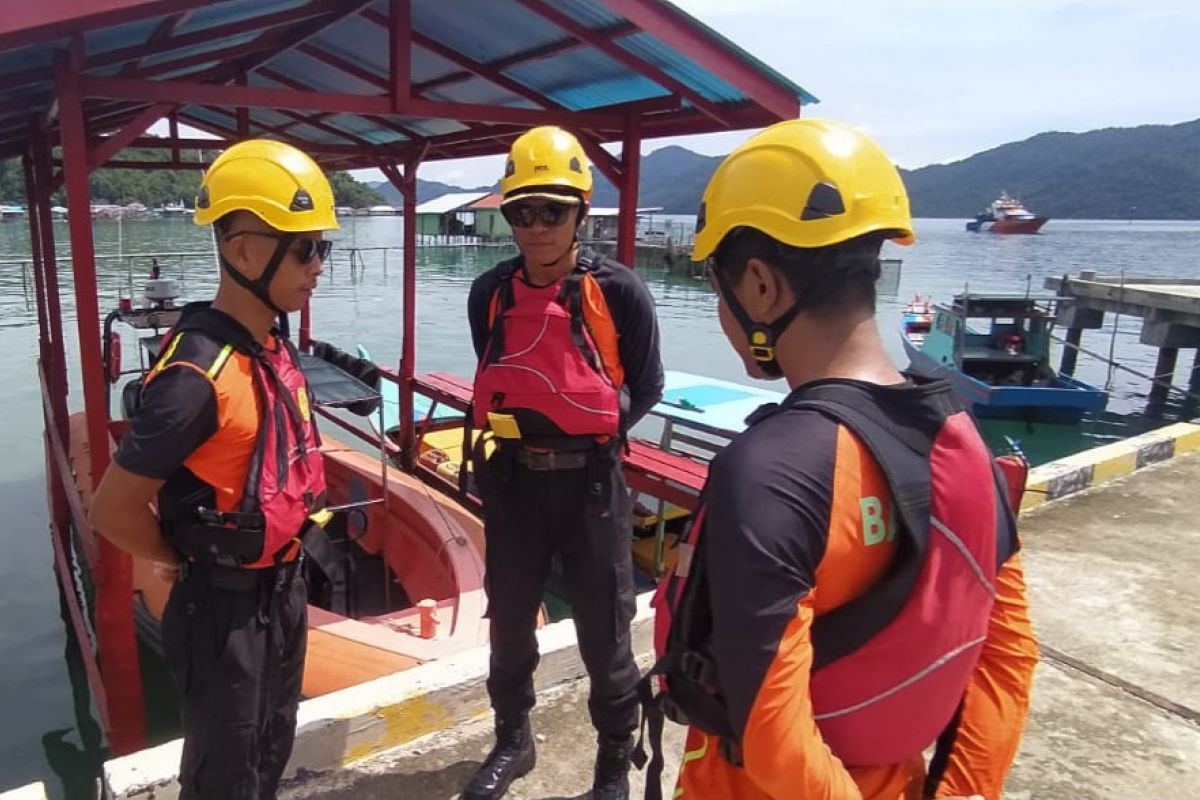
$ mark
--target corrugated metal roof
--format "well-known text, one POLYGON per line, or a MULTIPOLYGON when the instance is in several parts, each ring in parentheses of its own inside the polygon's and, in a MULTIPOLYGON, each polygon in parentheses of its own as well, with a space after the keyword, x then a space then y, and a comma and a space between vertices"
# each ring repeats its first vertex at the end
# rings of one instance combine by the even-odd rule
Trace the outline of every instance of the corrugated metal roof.
POLYGON ((498 209, 503 201, 503 195, 493 193, 486 196, 480 200, 474 203, 470 207, 471 210, 481 210, 498 209))
POLYGON ((467 193, 450 193, 425 202, 416 206, 416 214, 443 214, 462 210, 488 196, 488 193, 469 192, 467 193))
MULTIPOLYGON (((515 110, 590 111, 622 107, 602 124, 590 124, 601 140, 618 140, 628 104, 649 101, 636 107, 644 137, 764 125, 814 99, 804 90, 663 0, 632 0, 640 5, 628 20, 598 0, 411 0, 413 44, 410 68, 416 99, 448 104, 428 115, 408 113, 404 106, 372 115, 305 111, 288 114, 258 108, 250 116, 250 134, 288 138, 341 165, 378 163, 384 147, 400 162, 414 147, 429 160, 504 151, 512 137, 539 120, 536 115, 519 116, 515 110), (649 102, 674 95, 676 87, 659 81, 657 69, 686 88, 674 104, 649 102), (595 45, 576 39, 570 27, 578 24, 600 36, 595 45), (726 53, 709 64, 695 62, 716 48, 726 53), (706 101, 703 114, 686 99, 691 96, 706 101), (677 47, 680 36, 693 38, 695 46, 677 47), (719 74, 730 63, 740 75, 719 74)), ((229 84, 244 71, 250 87, 389 97, 392 91, 388 0, 172 0, 167 14, 156 4, 132 5, 115 21, 91 24, 88 16, 50 22, 22 35, 11 21, 0 19, 0 157, 22 153, 29 137, 28 116, 48 111, 55 100, 52 65, 75 31, 83 32, 85 60, 76 71, 84 79, 113 77, 229 84)), ((148 102, 143 94, 128 94, 123 101, 88 102, 89 134, 102 135, 136 117, 148 102)), ((189 117, 214 132, 233 137, 237 114, 208 97, 203 106, 185 104, 177 108, 185 125, 189 117)))

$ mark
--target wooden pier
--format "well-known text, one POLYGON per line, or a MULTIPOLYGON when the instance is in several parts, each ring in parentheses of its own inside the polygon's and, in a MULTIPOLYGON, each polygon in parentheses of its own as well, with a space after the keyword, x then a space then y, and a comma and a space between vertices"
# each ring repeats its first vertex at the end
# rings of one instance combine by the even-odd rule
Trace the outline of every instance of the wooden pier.
POLYGON ((1086 270, 1076 277, 1047 278, 1044 285, 1066 300, 1060 309, 1057 325, 1067 331, 1060 371, 1065 374, 1074 374, 1083 329, 1101 329, 1106 313, 1141 317, 1142 321, 1141 343, 1160 349, 1149 399, 1151 408, 1163 405, 1172 386, 1180 349, 1195 349, 1187 390, 1188 399, 1193 402, 1200 393, 1200 278, 1161 278, 1118 276, 1100 276, 1086 270))

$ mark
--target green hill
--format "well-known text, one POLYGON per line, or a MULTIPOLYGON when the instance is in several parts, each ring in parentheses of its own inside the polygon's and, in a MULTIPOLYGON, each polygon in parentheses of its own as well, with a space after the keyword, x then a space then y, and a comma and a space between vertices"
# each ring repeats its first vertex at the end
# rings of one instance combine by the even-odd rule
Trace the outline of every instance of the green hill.
POLYGON ((910 195, 914 215, 922 217, 969 217, 981 210, 1003 190, 1023 201, 1031 211, 1053 218, 1100 219, 1200 219, 1200 120, 1174 125, 1150 125, 1133 128, 1111 128, 1082 133, 1042 133, 1024 141, 1007 144, 947 165, 933 165, 903 173, 910 195))
MULTIPOLYGON (((1189 123, 1105 129, 1082 133, 1042 133, 1024 141, 1007 144, 954 163, 901 171, 909 191, 914 216, 970 219, 1005 190, 1022 201, 1033 211, 1053 218, 1102 219, 1200 219, 1200 119, 1189 123)), ((696 213, 705 185, 722 158, 704 156, 674 145, 652 152, 643 159, 638 206, 661 207, 668 213, 696 213)), ((593 205, 617 206, 617 192, 598 172, 593 205)), ((422 200, 461 188, 422 181, 422 200)))

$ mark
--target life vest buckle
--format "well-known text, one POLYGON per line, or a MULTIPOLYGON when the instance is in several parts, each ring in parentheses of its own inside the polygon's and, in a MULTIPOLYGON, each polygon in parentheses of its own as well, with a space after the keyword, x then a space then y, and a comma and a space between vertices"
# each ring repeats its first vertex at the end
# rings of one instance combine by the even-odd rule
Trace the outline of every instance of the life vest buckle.
POLYGON ((660 695, 657 700, 664 716, 672 722, 682 726, 690 726, 691 722, 686 713, 668 692, 660 695))
POLYGON ((715 670, 711 660, 693 650, 686 650, 680 656, 679 669, 681 676, 706 688, 715 685, 715 670))

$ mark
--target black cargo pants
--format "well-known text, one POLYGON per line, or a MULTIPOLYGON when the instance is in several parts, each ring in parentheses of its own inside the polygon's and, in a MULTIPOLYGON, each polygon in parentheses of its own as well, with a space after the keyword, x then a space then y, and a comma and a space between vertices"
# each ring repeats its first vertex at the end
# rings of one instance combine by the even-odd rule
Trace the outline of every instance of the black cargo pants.
POLYGON ((181 800, 273 800, 293 745, 307 641, 306 586, 298 561, 282 567, 251 571, 193 565, 172 590, 162 621, 164 649, 180 695, 184 743, 180 772, 181 800))
POLYGON ((590 678, 589 709, 593 725, 602 736, 617 738, 631 734, 638 722, 637 686, 639 675, 631 650, 630 624, 636 607, 632 577, 630 502, 615 447, 592 451, 584 468, 536 471, 518 463, 514 449, 506 446, 497 450, 485 465, 476 461, 476 477, 485 505, 486 573, 491 650, 488 690, 497 718, 512 719, 527 713, 535 704, 533 676, 539 657, 535 631, 538 612, 556 552, 560 558, 583 662, 590 678))

